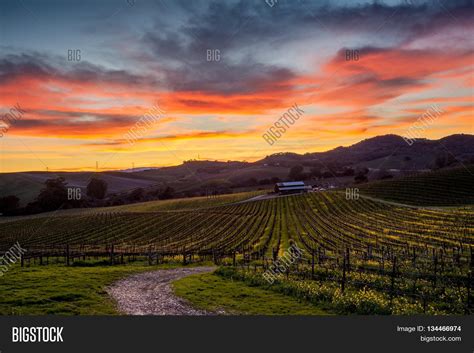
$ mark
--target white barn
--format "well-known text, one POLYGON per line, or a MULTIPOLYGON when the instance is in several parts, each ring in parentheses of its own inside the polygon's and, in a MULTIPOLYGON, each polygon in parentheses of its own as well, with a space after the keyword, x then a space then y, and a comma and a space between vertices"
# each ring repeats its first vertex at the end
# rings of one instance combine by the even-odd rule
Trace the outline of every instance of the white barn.
POLYGON ((294 181, 290 182, 285 182, 277 183, 275 186, 275 192, 277 192, 281 194, 303 193, 308 191, 311 190, 311 186, 306 186, 304 182, 302 181, 294 181))

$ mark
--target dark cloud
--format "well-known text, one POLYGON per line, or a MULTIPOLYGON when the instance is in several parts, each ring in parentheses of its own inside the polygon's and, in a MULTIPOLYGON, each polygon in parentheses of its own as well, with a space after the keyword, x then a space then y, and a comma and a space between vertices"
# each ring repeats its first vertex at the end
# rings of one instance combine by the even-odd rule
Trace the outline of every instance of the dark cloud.
POLYGON ((421 84, 421 81, 417 79, 406 77, 398 77, 396 78, 383 80, 379 80, 378 82, 381 87, 394 88, 413 87, 413 86, 421 84))
POLYGON ((52 78, 71 82, 98 83, 112 83, 128 85, 155 85, 158 83, 154 79, 148 76, 133 74, 124 70, 111 70, 83 61, 69 66, 65 57, 61 58, 36 54, 34 53, 29 54, 24 53, 22 54, 10 54, 0 57, 0 82, 6 83, 22 76, 33 77, 39 79, 43 79, 52 78))
MULTIPOLYGON (((452 0, 448 1, 436 0, 419 1, 415 0, 386 3, 382 1, 363 1, 351 2, 300 0, 276 2, 274 7, 268 6, 265 1, 220 1, 201 2, 201 10, 197 12, 193 1, 179 2, 182 12, 191 14, 177 27, 164 33, 160 23, 155 27, 155 31, 145 36, 159 53, 185 54, 188 59, 194 58, 193 52, 204 46, 223 50, 240 49, 250 44, 259 43, 281 39, 301 38, 315 31, 331 31, 336 35, 338 31, 352 31, 374 33, 380 31, 407 38, 428 31, 435 31, 445 24, 454 24, 465 19, 472 19, 473 11, 472 0, 452 0), (187 39, 182 47, 175 43, 174 39, 187 39)), ((164 15, 172 17, 177 6, 168 5, 164 15)), ((159 0, 164 3, 171 3, 167 0, 159 0)))
POLYGON ((22 54, 20 55, 7 55, 0 59, 0 82, 5 83, 15 79, 17 77, 22 75, 29 76, 33 76, 41 78, 50 75, 57 71, 49 65, 45 63, 40 60, 35 59, 31 56, 26 54, 22 54))
MULTIPOLYGON (((317 34, 319 30, 326 37, 332 33, 335 37, 341 32, 361 32, 367 35, 382 34, 387 38, 387 48, 433 33, 445 26, 459 24, 467 19, 472 20, 473 10, 470 1, 458 0, 446 2, 436 1, 400 1, 394 5, 378 1, 374 2, 341 4, 337 1, 278 1, 273 8, 269 6, 263 1, 222 1, 202 2, 199 9, 193 2, 171 2, 162 0, 165 16, 173 16, 173 12, 190 13, 175 29, 165 28, 159 20, 152 31, 145 33, 142 38, 144 49, 149 51, 154 59, 160 63, 167 87, 175 90, 217 92, 225 93, 252 92, 273 83, 281 83, 295 76, 294 68, 269 65, 258 58, 258 50, 270 45, 287 44, 290 40, 306 39, 317 34), (221 63, 206 63, 206 53, 208 49, 219 49, 223 58, 221 63)), ((381 83, 386 86, 405 85, 411 82, 407 77, 381 83)), ((379 51, 384 48, 364 48, 368 53, 372 50, 379 51)))
MULTIPOLYGON (((291 90, 289 81, 298 74, 294 66, 264 62, 260 55, 272 46, 286 45, 292 41, 304 40, 317 35, 338 37, 340 32, 350 33, 355 32, 382 36, 387 39, 387 47, 393 47, 436 32, 447 26, 462 25, 472 20, 473 8, 470 0, 434 1, 405 1, 393 2, 305 1, 277 1, 273 7, 268 6, 265 1, 179 1, 155 0, 150 12, 156 19, 155 24, 139 35, 139 54, 147 59, 137 65, 136 70, 147 70, 147 74, 138 74, 128 70, 112 70, 83 61, 69 66, 65 58, 55 58, 33 54, 13 54, 0 57, 0 80, 6 83, 21 75, 34 76, 40 78, 52 77, 73 82, 100 82, 168 89, 178 91, 200 91, 219 94, 251 93, 269 87, 282 90, 291 90), (220 50, 221 62, 207 62, 207 50, 220 50)), ((388 85, 405 84, 404 78, 384 84, 388 85)), ((364 48, 368 51, 384 49, 364 48)))
MULTIPOLYGON (((31 109, 26 112, 30 115, 41 117, 66 117, 72 119, 50 119, 56 124, 64 125, 65 124, 80 124, 87 122, 94 121, 104 123, 111 123, 119 125, 125 125, 136 122, 139 118, 139 116, 134 116, 118 114, 110 114, 93 112, 75 111, 68 111, 46 110, 37 110, 31 109)), ((41 119, 44 120, 49 120, 47 119, 41 119)))
POLYGON ((92 132, 97 133, 101 131, 108 131, 108 129, 123 129, 132 126, 139 118, 135 116, 112 114, 105 114, 89 112, 67 111, 45 110, 37 110, 31 109, 27 111, 27 118, 23 118, 15 121, 13 128, 20 132, 35 131, 43 131, 47 132, 53 136, 63 133, 87 134, 92 132))
POLYGON ((285 89, 289 88, 286 82, 295 76, 289 69, 282 68, 263 64, 248 62, 228 65, 221 63, 209 63, 193 63, 177 69, 169 69, 166 74, 167 80, 167 86, 178 91, 201 91, 211 93, 231 94, 256 92, 265 88, 278 89, 285 89))

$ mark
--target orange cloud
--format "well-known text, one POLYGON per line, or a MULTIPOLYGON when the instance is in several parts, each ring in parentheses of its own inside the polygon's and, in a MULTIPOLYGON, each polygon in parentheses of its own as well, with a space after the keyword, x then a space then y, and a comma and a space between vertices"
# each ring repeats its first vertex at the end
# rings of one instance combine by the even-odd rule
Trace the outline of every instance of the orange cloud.
POLYGON ((355 61, 347 61, 345 55, 345 49, 340 50, 336 56, 323 66, 323 74, 319 79, 323 84, 322 90, 314 95, 313 99, 319 103, 338 104, 345 106, 364 107, 382 103, 387 100, 392 99, 403 94, 417 92, 435 87, 435 82, 427 80, 443 72, 472 65, 472 52, 446 52, 430 50, 412 50, 397 48, 384 49, 374 48, 360 48, 359 59, 355 61))

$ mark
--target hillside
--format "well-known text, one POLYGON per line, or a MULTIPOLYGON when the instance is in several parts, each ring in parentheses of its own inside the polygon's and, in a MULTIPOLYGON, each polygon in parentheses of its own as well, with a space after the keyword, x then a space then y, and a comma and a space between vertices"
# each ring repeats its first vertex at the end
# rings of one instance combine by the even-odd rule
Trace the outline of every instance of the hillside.
POLYGON ((474 160, 474 135, 456 134, 437 140, 418 139, 410 147, 401 136, 393 135, 376 136, 347 147, 338 147, 327 152, 307 153, 303 155, 292 153, 282 153, 268 156, 257 163, 288 165, 298 163, 313 163, 318 162, 326 165, 336 164, 340 165, 376 168, 407 170, 419 170, 430 169, 436 166, 436 160, 438 156, 444 156, 449 150, 449 155, 464 163, 474 160))
POLYGON ((360 186, 360 191, 363 195, 386 200, 413 205, 426 206, 443 206, 474 205, 474 165, 472 165, 445 169, 429 172, 422 173, 397 179, 370 183, 360 186))
MULTIPOLYGON (((64 177, 70 187, 78 187, 82 189, 84 193, 88 182, 92 178, 95 173, 87 172, 75 172, 71 173, 63 172, 21 172, 19 173, 10 173, 0 174, 0 197, 13 194, 20 198, 21 205, 24 205, 33 200, 44 186, 44 182, 48 179, 60 176, 64 177)), ((143 176, 137 176, 132 173, 118 172, 104 172, 98 174, 108 183, 108 193, 117 193, 140 187, 148 187, 167 180, 164 178, 158 178, 154 179, 143 176)))
MULTIPOLYGON (((367 139, 348 147, 339 147, 326 152, 300 154, 292 153, 276 153, 253 163, 234 161, 186 161, 179 165, 170 167, 115 171, 109 171, 96 173, 86 172, 67 173, 63 172, 28 172, 0 174, 0 196, 17 195, 23 205, 33 200, 43 186, 46 179, 63 176, 70 186, 85 188, 92 175, 97 174, 108 183, 108 194, 121 194, 137 188, 143 188, 148 192, 169 186, 175 190, 177 197, 198 196, 210 192, 226 193, 259 188, 261 184, 267 188, 272 186, 271 178, 287 179, 290 168, 296 165, 303 165, 307 174, 313 167, 323 172, 332 169, 329 176, 348 167, 356 169, 369 168, 371 172, 368 179, 377 178, 377 173, 389 170, 393 176, 402 175, 416 171, 429 170, 437 166, 453 166, 461 162, 465 164, 474 161, 474 135, 453 135, 437 140, 420 139, 410 146, 400 136, 386 135, 367 139)), ((342 186, 352 182, 353 177, 331 179, 330 184, 342 186)), ((311 180, 307 182, 313 184, 318 180, 311 180)))

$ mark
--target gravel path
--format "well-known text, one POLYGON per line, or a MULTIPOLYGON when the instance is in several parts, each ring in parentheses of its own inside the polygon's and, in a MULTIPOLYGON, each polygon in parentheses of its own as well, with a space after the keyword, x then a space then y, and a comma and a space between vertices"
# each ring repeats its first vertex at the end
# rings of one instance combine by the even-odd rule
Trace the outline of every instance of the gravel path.
POLYGON ((119 312, 130 315, 210 315, 211 313, 201 310, 194 309, 184 300, 174 295, 171 285, 172 281, 191 275, 202 273, 211 272, 216 268, 212 267, 191 267, 189 268, 182 268, 158 270, 133 275, 118 281, 106 289, 108 294, 117 301, 119 312))

